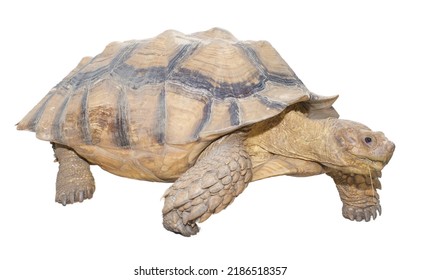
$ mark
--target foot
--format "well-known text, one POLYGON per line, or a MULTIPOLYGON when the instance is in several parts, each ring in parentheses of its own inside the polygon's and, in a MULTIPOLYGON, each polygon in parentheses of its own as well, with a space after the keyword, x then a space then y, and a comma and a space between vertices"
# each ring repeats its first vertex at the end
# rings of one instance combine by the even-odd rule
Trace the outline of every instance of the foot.
POLYGON ((72 204, 76 202, 81 202, 86 199, 91 199, 95 190, 95 186, 93 185, 84 185, 80 186, 76 184, 77 185, 69 185, 61 186, 61 188, 56 190, 56 196, 55 201, 62 204, 64 207, 68 204, 72 204))
POLYGON ((347 205, 343 205, 342 212, 344 217, 350 220, 354 221, 362 221, 363 219, 367 222, 371 219, 375 220, 378 212, 379 217, 381 214, 381 208, 380 204, 377 205, 369 206, 365 208, 358 208, 353 206, 347 205))
POLYGON ((356 174, 349 174, 335 171, 326 173, 333 178, 337 186, 338 191, 343 204, 342 213, 344 217, 353 221, 360 221, 364 220, 368 222, 372 219, 376 219, 377 213, 381 216, 381 208, 379 200, 379 196, 376 191, 382 187, 378 178, 381 174, 371 174, 366 175, 356 174))
POLYGON ((92 198, 95 188, 94 179, 91 172, 89 163, 82 158, 71 149, 65 146, 55 144, 54 147, 55 155, 59 163, 59 169, 56 182, 56 194, 55 201, 64 205, 71 204, 77 202, 82 202, 83 200, 92 198))
POLYGON ((166 229, 175 233, 181 234, 182 235, 186 237, 189 237, 198 233, 200 229, 195 222, 191 221, 189 221, 185 224, 181 221, 183 220, 180 214, 177 210, 173 210, 168 213, 163 215, 163 224, 166 229))

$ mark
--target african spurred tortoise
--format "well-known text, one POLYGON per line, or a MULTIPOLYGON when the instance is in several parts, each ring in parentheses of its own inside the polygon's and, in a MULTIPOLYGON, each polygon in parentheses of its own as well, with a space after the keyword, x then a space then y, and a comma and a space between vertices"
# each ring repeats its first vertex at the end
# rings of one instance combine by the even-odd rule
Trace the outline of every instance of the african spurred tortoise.
POLYGON ((272 46, 267 41, 240 41, 227 31, 216 28, 189 35, 169 30, 152 39, 111 43, 97 56, 83 58, 77 67, 45 96, 18 124, 17 129, 34 131, 39 139, 52 142, 59 165, 56 188, 56 201, 64 205, 92 198, 95 188, 89 164, 95 164, 116 175, 144 180, 175 183, 164 193, 163 223, 166 229, 187 236, 196 234, 199 229, 195 222, 202 222, 227 207, 245 188, 249 182, 277 175, 308 176, 325 173, 334 180, 343 204, 343 217, 357 221, 374 219, 381 210, 377 191, 382 168, 389 162, 395 147, 381 132, 374 132, 362 124, 340 119, 332 106, 337 97, 323 97, 310 92, 272 46))

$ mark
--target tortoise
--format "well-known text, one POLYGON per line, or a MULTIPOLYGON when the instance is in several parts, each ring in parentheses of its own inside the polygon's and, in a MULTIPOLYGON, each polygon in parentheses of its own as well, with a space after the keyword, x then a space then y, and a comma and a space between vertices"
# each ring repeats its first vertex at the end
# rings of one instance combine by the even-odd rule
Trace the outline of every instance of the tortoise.
POLYGON ((245 188, 249 182, 280 175, 303 176, 326 174, 334 180, 343 204, 342 213, 345 218, 357 221, 375 219, 381 211, 377 190, 380 186, 381 171, 391 158, 395 147, 381 132, 375 132, 360 123, 340 119, 332 105, 338 96, 323 96, 311 93, 268 41, 240 41, 226 30, 215 28, 187 35, 170 29, 151 39, 109 43, 103 52, 94 57, 86 57, 31 110, 17 125, 17 129, 33 131, 39 139, 51 142, 59 165, 56 184, 56 201, 64 205, 92 198, 95 188, 94 180, 89 165, 94 164, 115 175, 143 180, 161 182, 174 182, 164 195, 163 224, 166 229, 190 237, 199 231, 197 224, 226 208, 245 188))

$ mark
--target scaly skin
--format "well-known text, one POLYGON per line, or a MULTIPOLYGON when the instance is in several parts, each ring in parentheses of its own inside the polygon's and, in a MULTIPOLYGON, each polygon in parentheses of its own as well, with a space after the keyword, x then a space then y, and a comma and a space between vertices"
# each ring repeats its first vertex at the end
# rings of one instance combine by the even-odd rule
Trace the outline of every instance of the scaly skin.
MULTIPOLYGON (((380 189, 380 181, 381 171, 393 155, 395 145, 380 132, 374 132, 362 124, 346 120, 334 119, 326 119, 314 120, 307 118, 305 113, 292 110, 265 122, 254 126, 250 135, 246 140, 246 144, 249 148, 253 163, 263 167, 262 159, 272 159, 276 154, 280 160, 291 166, 292 160, 301 160, 288 170, 298 170, 297 173, 284 173, 289 175, 300 176, 306 176, 324 173, 333 178, 339 192, 340 197, 343 203, 343 216, 348 219, 359 221, 363 220, 368 221, 377 217, 377 212, 381 215, 381 207, 376 189, 380 189), (313 174, 304 172, 307 170, 314 170, 313 174), (323 171, 321 173, 316 164, 319 164, 323 171), (271 156, 263 156, 263 152, 271 156), (301 168, 294 168, 301 165, 301 168)), ((273 160, 266 163, 272 168, 259 168, 267 174, 259 174, 259 178, 262 178, 279 175, 273 167, 273 160)), ((284 166, 277 162, 277 166, 284 166)))
POLYGON ((360 221, 364 220, 368 222, 372 217, 373 221, 377 217, 377 213, 381 216, 381 208, 378 195, 376 190, 381 188, 381 183, 375 175, 347 174, 336 170, 332 170, 326 174, 333 178, 338 190, 341 199, 343 203, 342 213, 344 217, 351 220, 360 221))
POLYGON ((59 169, 56 182, 56 196, 55 200, 63 205, 72 204, 75 202, 82 202, 83 200, 92 198, 95 188, 94 179, 91 172, 89 163, 80 157, 71 149, 65 146, 57 144, 53 145, 56 158, 59 163, 59 169))
POLYGON ((226 208, 245 188, 252 178, 251 160, 246 152, 243 144, 244 134, 240 132, 223 137, 212 144, 205 150, 194 166, 185 173, 164 193, 165 203, 163 210, 163 224, 166 229, 186 236, 190 236, 198 233, 199 229, 195 221, 202 222, 209 218, 212 214, 217 213, 226 208))

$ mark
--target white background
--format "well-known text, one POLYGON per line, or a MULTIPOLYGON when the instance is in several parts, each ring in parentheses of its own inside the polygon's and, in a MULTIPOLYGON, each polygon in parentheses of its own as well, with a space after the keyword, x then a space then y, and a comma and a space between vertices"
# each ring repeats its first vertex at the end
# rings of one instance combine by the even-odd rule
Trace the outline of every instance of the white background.
MULTIPOLYGON (((289 266, 285 276, 272 279, 420 279, 420 184, 419 179, 420 143, 418 134, 420 118, 420 8, 416 1, 237 1, 124 1, 39 1, 3 1, 0 5, 1 136, 0 279, 162 279, 158 277, 133 276, 134 269, 140 266, 214 268, 227 272, 227 266, 289 266), (97 167, 92 168, 98 188, 92 200, 64 207, 54 202, 56 168, 49 142, 38 141, 33 133, 16 131, 14 125, 85 56, 98 54, 111 41, 150 38, 167 29, 174 29, 187 33, 205 30, 215 26, 223 27, 242 40, 269 40, 311 91, 324 95, 341 94, 335 106, 342 118, 360 121, 374 129, 383 131, 397 146, 394 157, 383 172, 381 198, 384 214, 372 223, 352 222, 342 218, 340 200, 333 182, 326 176, 303 178, 279 177, 252 183, 230 207, 201 225, 201 233, 187 239, 164 230, 161 223, 162 194, 169 185, 132 180, 111 175, 97 167)), ((188 279, 240 279, 232 276, 192 277, 188 279)), ((173 276, 166 279, 186 279, 173 276)), ((254 279, 270 279, 262 276, 254 279)))

